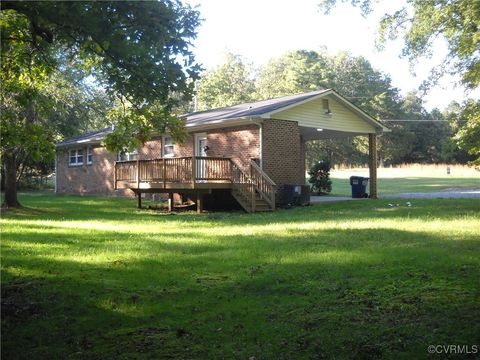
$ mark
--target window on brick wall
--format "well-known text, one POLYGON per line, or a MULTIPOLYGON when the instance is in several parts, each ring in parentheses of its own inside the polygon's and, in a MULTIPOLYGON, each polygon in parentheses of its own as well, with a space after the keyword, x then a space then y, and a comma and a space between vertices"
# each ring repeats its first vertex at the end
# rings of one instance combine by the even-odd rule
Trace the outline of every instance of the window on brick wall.
POLYGON ((93 151, 92 147, 88 146, 90 147, 87 147, 87 165, 91 165, 93 162, 93 151))
POLYGON ((170 158, 174 157, 174 143, 172 137, 168 136, 163 136, 162 141, 162 157, 165 158, 170 158))
POLYGON ((78 166, 83 165, 83 149, 79 148, 80 149, 73 149, 69 150, 69 165, 72 166, 78 166))
POLYGON ((117 156, 117 161, 124 161, 137 160, 138 158, 138 150, 135 150, 130 152, 124 151, 119 152, 117 156))

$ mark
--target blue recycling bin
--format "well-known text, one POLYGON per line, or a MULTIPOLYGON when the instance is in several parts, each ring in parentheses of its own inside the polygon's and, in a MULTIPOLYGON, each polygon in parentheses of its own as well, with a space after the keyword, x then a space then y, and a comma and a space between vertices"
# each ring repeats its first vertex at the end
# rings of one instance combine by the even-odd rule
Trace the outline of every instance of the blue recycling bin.
POLYGON ((353 176, 350 177, 350 182, 352 193, 352 198, 364 198, 368 197, 366 190, 368 183, 369 178, 367 177, 353 176))

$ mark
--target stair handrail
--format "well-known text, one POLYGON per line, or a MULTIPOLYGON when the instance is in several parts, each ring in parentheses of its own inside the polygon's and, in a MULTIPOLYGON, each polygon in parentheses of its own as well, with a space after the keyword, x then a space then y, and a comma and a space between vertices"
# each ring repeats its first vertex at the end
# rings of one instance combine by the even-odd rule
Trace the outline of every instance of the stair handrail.
POLYGON ((243 194, 247 202, 247 206, 251 212, 255 212, 255 186, 250 176, 232 159, 230 159, 231 167, 231 181, 234 188, 239 191, 243 194))
POLYGON ((275 208, 275 198, 277 185, 275 183, 259 166, 254 160, 251 160, 250 167, 252 181, 256 188, 256 189, 265 201, 271 206, 274 211, 275 208))

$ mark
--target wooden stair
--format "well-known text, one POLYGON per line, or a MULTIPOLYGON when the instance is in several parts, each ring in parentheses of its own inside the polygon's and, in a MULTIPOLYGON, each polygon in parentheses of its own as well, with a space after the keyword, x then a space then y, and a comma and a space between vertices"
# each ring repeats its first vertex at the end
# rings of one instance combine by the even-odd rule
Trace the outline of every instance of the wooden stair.
POLYGON ((253 162, 251 166, 251 176, 247 175, 237 164, 232 161, 233 182, 232 195, 246 212, 258 212, 275 211, 275 196, 276 186, 270 178, 253 162))

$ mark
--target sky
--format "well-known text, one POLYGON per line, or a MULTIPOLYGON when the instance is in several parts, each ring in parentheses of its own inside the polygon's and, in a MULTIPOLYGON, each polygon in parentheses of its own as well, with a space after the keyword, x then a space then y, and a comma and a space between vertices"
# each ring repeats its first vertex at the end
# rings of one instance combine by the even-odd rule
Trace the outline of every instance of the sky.
MULTIPOLYGON (((246 60, 256 66, 263 65, 271 59, 292 50, 321 50, 324 46, 331 55, 344 50, 355 56, 363 56, 370 61, 374 68, 391 76, 393 86, 399 88, 403 94, 416 89, 428 75, 431 66, 440 63, 447 51, 446 43, 442 40, 435 42, 432 58, 420 61, 412 70, 407 59, 400 58, 403 43, 401 39, 389 41, 383 51, 376 50, 375 43, 379 20, 383 14, 397 10, 403 5, 401 0, 374 2, 375 11, 366 18, 362 17, 358 8, 352 7, 349 3, 343 4, 339 2, 329 15, 325 15, 318 7, 319 0, 184 0, 192 6, 199 5, 198 10, 204 20, 198 30, 197 39, 193 42, 196 58, 207 70, 223 63, 227 52, 243 56, 246 60)), ((431 90, 424 98, 424 106, 429 110, 435 107, 443 109, 453 100, 461 102, 468 97, 480 98, 480 88, 466 95, 462 86, 456 86, 459 78, 445 77, 436 88, 431 90)))

